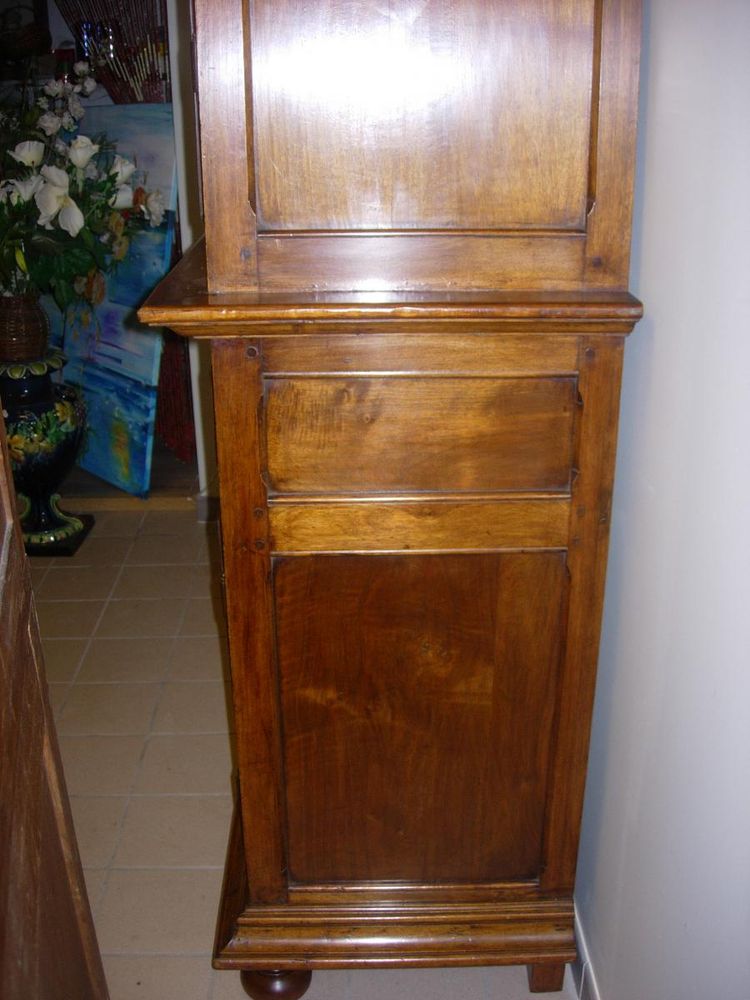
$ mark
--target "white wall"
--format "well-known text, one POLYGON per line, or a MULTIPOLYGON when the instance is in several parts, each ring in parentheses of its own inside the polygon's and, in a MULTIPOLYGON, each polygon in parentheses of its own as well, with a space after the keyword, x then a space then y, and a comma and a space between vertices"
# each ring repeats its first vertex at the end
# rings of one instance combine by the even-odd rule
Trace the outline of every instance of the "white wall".
MULTIPOLYGON (((185 252, 203 233, 196 112, 192 69, 190 4, 185 0, 167 0, 170 63, 177 158, 177 175, 182 248, 185 252)), ((210 514, 207 498, 218 495, 209 344, 190 340, 189 348, 199 487, 198 513, 202 520, 210 514)))
POLYGON ((750 994, 750 355, 750 4, 747 0, 647 0, 639 176, 632 286, 647 311, 627 346, 619 458, 605 618, 576 904, 602 1000, 748 1000, 750 994))

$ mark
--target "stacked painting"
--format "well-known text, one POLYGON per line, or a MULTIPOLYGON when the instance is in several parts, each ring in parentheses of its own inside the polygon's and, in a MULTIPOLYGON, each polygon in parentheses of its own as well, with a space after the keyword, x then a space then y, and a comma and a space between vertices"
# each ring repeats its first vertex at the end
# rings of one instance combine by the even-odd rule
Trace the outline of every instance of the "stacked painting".
POLYGON ((127 492, 142 496, 149 492, 159 374, 162 345, 161 334, 139 324, 135 311, 170 267, 174 240, 176 195, 172 108, 170 104, 100 106, 86 109, 85 132, 92 138, 103 132, 116 143, 118 153, 136 164, 140 182, 150 191, 161 190, 169 208, 160 227, 141 231, 132 242, 128 256, 107 279, 107 293, 104 301, 94 307, 82 302, 63 317, 53 303, 48 310, 53 328, 52 342, 61 348, 68 359, 63 380, 82 389, 87 408, 87 435, 78 465, 127 492))

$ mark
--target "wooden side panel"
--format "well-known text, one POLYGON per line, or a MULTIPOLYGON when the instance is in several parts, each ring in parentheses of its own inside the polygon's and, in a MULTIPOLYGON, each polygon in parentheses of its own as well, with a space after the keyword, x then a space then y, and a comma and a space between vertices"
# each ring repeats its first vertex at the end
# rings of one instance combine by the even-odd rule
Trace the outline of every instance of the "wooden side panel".
POLYGON ((252 105, 250 88, 249 31, 247 5, 240 0, 193 0, 195 23, 204 209, 207 250, 207 279, 209 292, 256 288, 258 284, 254 200, 252 105))
POLYGON ((581 338, 580 386, 582 412, 576 462, 580 472, 574 484, 568 558, 571 580, 566 649, 561 678, 558 743, 556 747, 545 836, 545 867, 541 888, 554 892, 572 892, 575 874, 597 666, 610 522, 623 346, 622 341, 581 338))
POLYGON ((0 996, 5 1000, 107 1000, 108 994, 84 883, 49 703, 31 589, 30 575, 13 506, 4 430, 0 418, 0 996))
POLYGON ((242 339, 213 341, 212 356, 220 486, 225 586, 240 787, 246 860, 250 877, 250 899, 260 904, 286 900, 286 865, 283 840, 283 800, 277 691, 274 659, 266 491, 261 477, 262 431, 262 392, 258 346, 242 339))
POLYGON ((586 204, 592 80, 594 0, 569 0, 554 4, 541 0, 499 5, 473 0, 388 5, 372 0, 320 0, 302 5, 295 0, 254 0, 252 8, 256 152, 260 223, 263 229, 511 229, 520 228, 583 229, 586 204))
POLYGON ((575 378, 518 379, 404 378, 343 378, 267 379, 268 472, 271 488, 281 493, 310 492, 431 491, 568 490, 572 464, 572 433, 575 401, 575 378))
POLYGON ((629 270, 637 123, 641 21, 641 0, 600 0, 602 12, 600 75, 598 86, 600 108, 592 158, 592 208, 587 224, 585 287, 627 288, 629 270))
POLYGON ((278 559, 275 565, 276 609, 286 783, 290 879, 294 882, 341 880, 486 880, 530 878, 539 872, 547 776, 557 682, 560 633, 567 576, 563 553, 546 553, 347 556, 319 556, 278 559))

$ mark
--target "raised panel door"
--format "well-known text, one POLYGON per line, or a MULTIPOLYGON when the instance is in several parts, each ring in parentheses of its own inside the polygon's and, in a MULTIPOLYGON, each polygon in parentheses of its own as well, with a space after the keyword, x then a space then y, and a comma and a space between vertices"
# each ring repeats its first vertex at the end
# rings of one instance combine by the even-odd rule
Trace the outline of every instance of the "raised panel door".
POLYGON ((547 779, 554 720, 566 583, 565 552, 371 555, 324 555, 280 558, 275 565, 275 605, 285 780, 289 879, 293 883, 372 881, 429 882, 533 879, 539 876, 547 779))
POLYGON ((252 75, 259 230, 583 229, 587 204, 594 62, 594 0, 527 0, 522 5, 472 0, 320 0, 302 5, 294 0, 255 0, 251 3, 252 75))

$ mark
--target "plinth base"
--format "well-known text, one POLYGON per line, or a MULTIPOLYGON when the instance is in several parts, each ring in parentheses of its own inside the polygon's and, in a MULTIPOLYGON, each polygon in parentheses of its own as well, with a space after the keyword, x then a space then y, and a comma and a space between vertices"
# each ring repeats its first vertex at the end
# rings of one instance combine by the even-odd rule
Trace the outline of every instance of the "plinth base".
POLYGON ((529 965, 531 990, 561 990, 565 964, 576 959, 572 899, 533 898, 532 886, 488 888, 482 885, 459 890, 449 886, 421 886, 409 896, 409 887, 384 886, 377 894, 370 886, 365 898, 341 904, 341 895, 358 895, 357 890, 310 893, 303 888, 290 886, 288 902, 254 906, 249 898, 241 824, 236 810, 227 858, 213 959, 214 968, 241 971, 244 989, 256 1000, 267 1000, 272 997, 294 1000, 308 988, 310 971, 316 969, 529 965))

